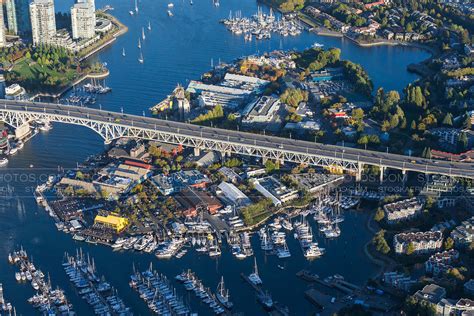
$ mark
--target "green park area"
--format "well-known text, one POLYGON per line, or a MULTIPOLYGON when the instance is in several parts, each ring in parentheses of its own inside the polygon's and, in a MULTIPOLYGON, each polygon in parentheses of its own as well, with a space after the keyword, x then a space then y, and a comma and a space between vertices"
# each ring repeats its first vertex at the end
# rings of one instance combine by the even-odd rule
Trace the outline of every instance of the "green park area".
POLYGON ((12 66, 11 70, 5 74, 7 82, 12 83, 18 83, 24 87, 27 91, 35 93, 39 92, 46 93, 56 93, 65 88, 77 79, 84 75, 92 73, 102 73, 105 69, 100 63, 90 64, 83 62, 79 62, 74 55, 64 48, 49 46, 40 46, 35 48, 31 47, 24 50, 23 57, 19 58, 12 66))

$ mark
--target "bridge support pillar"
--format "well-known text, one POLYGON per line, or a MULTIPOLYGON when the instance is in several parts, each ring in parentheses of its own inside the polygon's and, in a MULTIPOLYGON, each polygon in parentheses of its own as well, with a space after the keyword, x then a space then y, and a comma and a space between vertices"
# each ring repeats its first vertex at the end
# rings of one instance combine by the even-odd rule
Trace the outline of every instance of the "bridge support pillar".
POLYGON ((200 148, 196 147, 194 149, 194 156, 200 156, 200 148))
POLYGON ((26 137, 30 134, 30 125, 27 123, 25 123, 15 129, 15 138, 19 140, 20 140, 26 137))
POLYGON ((402 172, 402 180, 403 184, 405 184, 407 180, 407 170, 403 169, 402 172))
POLYGON ((383 183, 385 173, 386 169, 386 167, 382 166, 380 166, 380 183, 383 183))
POLYGON ((363 164, 359 162, 358 164, 356 176, 356 182, 360 182, 362 179, 362 173, 364 165, 363 164))

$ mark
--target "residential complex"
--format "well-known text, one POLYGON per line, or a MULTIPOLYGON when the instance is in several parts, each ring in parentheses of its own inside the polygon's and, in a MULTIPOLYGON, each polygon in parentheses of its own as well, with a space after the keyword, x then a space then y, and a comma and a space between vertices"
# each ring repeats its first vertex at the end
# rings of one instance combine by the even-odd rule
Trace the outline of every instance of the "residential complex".
POLYGON ((401 290, 405 292, 409 292, 412 286, 416 284, 417 282, 411 276, 401 273, 397 272, 393 271, 395 272, 388 272, 384 273, 383 278, 384 283, 389 285, 397 289, 401 290))
POLYGON ((28 35, 31 31, 31 26, 30 13, 29 8, 30 0, 5 0, 4 2, 6 11, 7 27, 10 33, 16 35, 28 35))
POLYGON ((75 40, 80 39, 92 39, 95 35, 95 30, 96 22, 95 7, 94 0, 79 0, 71 9, 72 38, 75 40))
POLYGON ((466 247, 470 245, 474 240, 474 217, 471 217, 471 218, 464 221, 451 232, 451 236, 455 242, 456 246, 461 247, 466 247))
POLYGON ((417 197, 412 197, 414 198, 407 199, 400 201, 384 205, 385 216, 387 223, 392 224, 399 223, 399 222, 408 220, 413 218, 420 214, 423 209, 424 205, 424 199, 417 197))
POLYGON ((459 253, 456 249, 451 249, 451 250, 440 252, 432 255, 425 263, 425 271, 432 274, 436 276, 446 273, 450 269, 452 268, 452 264, 459 258, 459 253))
POLYGON ((443 237, 440 231, 431 232, 433 231, 429 231, 427 232, 418 232, 400 233, 394 236, 394 240, 393 244, 394 248, 396 254, 406 254, 409 248, 409 245, 411 245, 413 252, 417 254, 434 252, 442 248, 443 241, 443 237))
POLYGON ((6 31, 4 23, 4 15, 3 10, 0 10, 0 47, 5 47, 6 45, 6 31))
POLYGON ((47 44, 51 42, 56 34, 56 22, 55 15, 54 0, 34 0, 30 5, 30 11, 32 30, 32 34, 33 44, 36 45, 47 44))
POLYGON ((435 315, 440 316, 448 316, 457 315, 461 316, 468 315, 472 315, 474 312, 474 301, 470 299, 464 298, 459 299, 455 300, 446 298, 446 289, 442 287, 435 284, 429 284, 424 286, 422 290, 417 291, 413 296, 417 301, 423 301, 433 308, 435 315))

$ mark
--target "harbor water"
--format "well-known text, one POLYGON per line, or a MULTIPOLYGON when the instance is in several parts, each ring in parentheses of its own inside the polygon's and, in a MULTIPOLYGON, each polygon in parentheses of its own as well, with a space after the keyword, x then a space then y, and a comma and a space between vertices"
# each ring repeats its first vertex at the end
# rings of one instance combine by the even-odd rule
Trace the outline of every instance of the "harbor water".
MULTIPOLYGON (((185 85, 210 68, 211 60, 229 62, 240 56, 277 49, 303 49, 317 42, 327 47, 341 47, 343 58, 362 64, 366 68, 376 87, 400 90, 417 76, 406 72, 406 65, 426 59, 430 54, 417 48, 387 46, 362 48, 347 40, 320 36, 305 32, 297 37, 272 36, 271 40, 245 42, 243 36, 234 36, 218 21, 239 10, 243 16, 249 16, 257 12, 257 3, 252 0, 222 0, 219 7, 214 6, 212 0, 195 0, 192 7, 188 0, 178 0, 174 5, 172 18, 167 15, 167 1, 143 0, 138 2, 139 14, 132 16, 128 13, 134 7, 133 0, 115 1, 97 0, 98 8, 110 3, 115 9, 110 12, 130 28, 128 32, 93 58, 106 63, 111 74, 106 83, 113 89, 112 93, 98 96, 95 106, 110 110, 139 114, 163 99, 178 83, 185 85), (147 27, 149 21, 152 31, 146 30, 146 39, 142 44, 144 63, 139 64, 137 42, 143 27, 147 27), (121 56, 124 48, 127 56, 121 56)), ((113 252, 111 248, 73 241, 71 236, 58 231, 46 212, 35 204, 33 192, 36 185, 61 168, 74 168, 77 163, 104 149, 103 140, 91 130, 77 126, 55 125, 51 131, 37 135, 12 157, 7 167, 0 170, 0 281, 3 285, 5 298, 13 304, 20 315, 33 315, 36 311, 26 301, 35 293, 31 286, 15 282, 15 267, 7 264, 7 254, 22 245, 43 272, 49 272, 53 286, 59 285, 64 290, 79 315, 90 315, 92 311, 76 292, 62 268, 64 252, 74 254, 78 246, 95 258, 97 269, 117 290, 136 315, 147 315, 150 311, 128 284, 133 264, 144 271, 152 261, 154 268, 172 279, 184 269, 192 269, 214 292, 222 275, 234 304, 234 311, 252 315, 263 314, 263 310, 256 301, 254 290, 240 278, 240 273, 248 274, 252 271, 253 259, 236 260, 228 249, 223 249, 221 258, 213 259, 190 250, 182 259, 158 260, 151 255, 128 252, 113 252)), ((274 256, 266 257, 259 248, 257 235, 253 237, 254 249, 264 286, 272 295, 273 299, 289 307, 292 315, 308 315, 315 309, 303 296, 308 284, 294 276, 300 269, 307 268, 323 277, 337 273, 354 283, 361 284, 376 272, 376 266, 364 255, 363 246, 372 237, 366 227, 367 213, 351 211, 345 214, 347 219, 340 225, 342 233, 339 239, 328 242, 318 237, 319 244, 327 250, 324 256, 311 262, 304 258, 297 240, 290 236, 287 242, 293 257, 281 261, 274 256)), ((194 311, 206 316, 210 310, 173 281, 178 293, 185 297, 194 311)), ((73 1, 56 1, 56 11, 68 11, 73 1)))

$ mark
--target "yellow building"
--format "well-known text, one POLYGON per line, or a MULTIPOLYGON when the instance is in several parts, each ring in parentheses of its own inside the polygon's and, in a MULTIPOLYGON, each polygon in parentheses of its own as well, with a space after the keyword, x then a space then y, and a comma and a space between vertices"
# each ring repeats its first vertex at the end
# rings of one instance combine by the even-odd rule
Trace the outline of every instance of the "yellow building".
POLYGON ((97 215, 94 220, 94 224, 99 224, 113 229, 118 233, 122 231, 128 226, 129 222, 127 218, 120 217, 116 215, 110 214, 106 216, 97 215))

